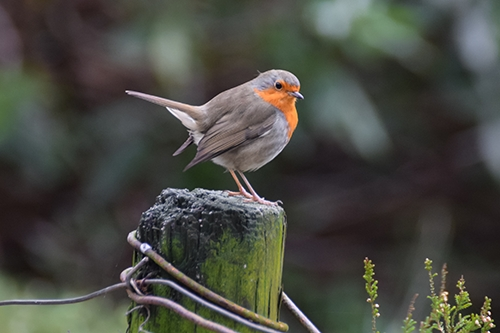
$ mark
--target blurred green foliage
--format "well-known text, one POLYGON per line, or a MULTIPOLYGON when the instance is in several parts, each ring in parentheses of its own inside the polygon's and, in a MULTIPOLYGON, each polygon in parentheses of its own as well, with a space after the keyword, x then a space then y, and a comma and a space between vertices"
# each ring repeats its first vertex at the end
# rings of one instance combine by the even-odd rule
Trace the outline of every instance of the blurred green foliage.
MULTIPOLYGON (((88 332, 107 332, 112 333, 125 332, 125 313, 127 309, 127 303, 115 304, 111 299, 101 298, 86 302, 68 305, 48 306, 14 306, 2 307, 0 311, 0 320, 3 332, 34 333, 75 332, 83 333, 88 332)), ((64 291, 45 281, 33 280, 28 283, 20 283, 16 278, 0 277, 0 300, 17 298, 28 299, 35 299, 44 297, 50 299, 80 296, 80 294, 75 295, 75 291, 64 291)))
MULTIPOLYGON (((385 286, 379 289, 379 300, 394 317, 383 316, 377 325, 385 331, 398 328, 413 294, 426 291, 426 277, 418 272, 423 258, 432 257, 438 263, 446 261, 467 278, 470 295, 491 295, 494 309, 500 293, 496 285, 500 275, 500 209, 500 64, 499 60, 500 2, 492 0, 432 0, 410 1, 364 0, 248 1, 201 1, 3 0, 0 5, 0 275, 17 276, 21 285, 33 278, 65 290, 95 289, 117 281, 119 272, 130 264, 131 251, 124 239, 163 187, 235 189, 231 178, 218 166, 206 163, 184 173, 182 169, 194 155, 193 149, 175 158, 169 155, 184 141, 187 134, 180 124, 163 109, 124 95, 128 88, 200 105, 219 92, 253 78, 259 69, 284 68, 299 76, 305 100, 298 102, 300 124, 288 147, 276 160, 248 177, 258 192, 270 200, 283 200, 289 222, 284 280, 287 292, 323 331, 357 332, 371 328, 369 310, 358 320, 365 303, 359 264, 367 255, 377 263, 377 274, 385 286)), ((423 315, 419 299, 413 317, 420 321, 423 315)), ((51 324, 36 320, 39 327, 51 324)), ((71 311, 59 307, 51 311, 71 311)))

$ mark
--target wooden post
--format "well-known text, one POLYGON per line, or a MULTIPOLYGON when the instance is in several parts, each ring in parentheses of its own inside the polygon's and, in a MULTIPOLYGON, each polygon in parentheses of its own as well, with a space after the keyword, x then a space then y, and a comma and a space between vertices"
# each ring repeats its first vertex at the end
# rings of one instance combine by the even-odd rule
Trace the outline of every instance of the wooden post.
MULTIPOLYGON (((226 298, 250 310, 275 321, 279 319, 279 313, 286 221, 284 210, 280 207, 267 206, 246 201, 241 197, 231 197, 222 191, 165 189, 157 198, 155 205, 143 214, 137 233, 138 240, 148 243, 160 254, 178 269, 199 283, 226 298)), ((142 329, 155 333, 174 333, 208 332, 167 309, 161 307, 151 306, 149 319, 142 329)), ((240 332, 255 332, 250 329, 201 306, 182 295, 164 286, 153 286, 152 290, 155 295, 169 298, 205 318, 221 324, 240 332)), ((142 311, 133 311, 129 317, 129 333, 137 333, 140 325, 144 322, 146 313, 142 311)), ((140 274, 154 278, 173 279, 153 263, 146 266, 147 271, 140 274)), ((134 265, 143 256, 137 253, 134 257, 134 265)))

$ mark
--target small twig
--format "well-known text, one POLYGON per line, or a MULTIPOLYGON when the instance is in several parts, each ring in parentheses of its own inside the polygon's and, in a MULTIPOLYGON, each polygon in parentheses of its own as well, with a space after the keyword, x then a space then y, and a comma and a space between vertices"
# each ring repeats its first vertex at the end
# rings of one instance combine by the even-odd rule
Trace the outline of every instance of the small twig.
POLYGON ((132 246, 147 256, 173 277, 192 290, 193 290, 205 298, 228 310, 254 322, 279 330, 284 332, 288 331, 288 324, 281 322, 276 322, 240 306, 233 302, 224 298, 207 288, 199 284, 180 271, 153 250, 149 244, 138 241, 135 235, 137 231, 133 231, 128 234, 127 240, 132 246))
POLYGON ((321 333, 315 326, 305 315, 293 302, 283 291, 282 294, 282 301, 284 304, 291 312, 300 322, 310 333, 321 333))
POLYGON ((118 283, 86 295, 72 298, 60 299, 33 300, 12 300, 0 301, 0 306, 17 305, 58 305, 71 304, 83 302, 106 294, 117 290, 127 288, 128 285, 123 282, 122 283, 118 283))
POLYGON ((408 308, 407 314, 407 318, 412 316, 413 311, 415 311, 415 303, 419 295, 417 292, 412 298, 408 308))
POLYGON ((144 296, 138 295, 133 292, 129 289, 127 289, 128 297, 138 304, 147 304, 161 306, 165 307, 176 313, 182 317, 194 323, 194 324, 214 332, 221 333, 237 333, 237 332, 219 324, 208 320, 190 311, 178 304, 170 300, 161 297, 153 296, 144 296))
POLYGON ((446 287, 446 278, 448 274, 447 265, 445 262, 442 267, 441 274, 441 282, 440 291, 439 295, 443 294, 444 291, 445 293, 446 287))

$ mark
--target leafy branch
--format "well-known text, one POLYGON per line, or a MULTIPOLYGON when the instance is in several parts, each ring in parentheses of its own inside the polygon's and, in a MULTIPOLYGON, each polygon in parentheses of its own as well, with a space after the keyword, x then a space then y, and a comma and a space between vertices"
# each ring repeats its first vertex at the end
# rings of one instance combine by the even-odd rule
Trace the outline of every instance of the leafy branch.
POLYGON ((375 266, 370 259, 366 258, 365 257, 364 264, 365 273, 363 277, 366 282, 365 287, 369 297, 367 300, 368 303, 370 303, 372 311, 372 333, 378 333, 376 326, 376 318, 380 317, 379 306, 375 301, 378 296, 378 281, 373 278, 375 274, 374 269, 375 266))

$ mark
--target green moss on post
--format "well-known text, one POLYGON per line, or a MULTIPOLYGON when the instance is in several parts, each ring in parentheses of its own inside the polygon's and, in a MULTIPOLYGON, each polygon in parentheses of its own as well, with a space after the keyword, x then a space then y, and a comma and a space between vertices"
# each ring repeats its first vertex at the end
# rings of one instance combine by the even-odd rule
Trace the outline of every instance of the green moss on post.
MULTIPOLYGON (((155 205, 143 214, 137 234, 139 241, 148 243, 169 262, 194 280, 226 298, 248 309, 275 321, 278 321, 279 312, 286 220, 284 210, 280 207, 272 207, 244 201, 242 197, 229 197, 225 192, 196 189, 192 191, 173 189, 166 189, 157 198, 155 205)), ((205 332, 209 331, 198 327, 165 308, 150 306, 151 317, 143 329, 156 333, 174 332, 176 333, 205 332)), ((250 329, 201 306, 165 286, 154 286, 152 290, 155 295, 169 298, 205 318, 221 324, 240 332, 255 332, 250 329)), ((145 313, 136 311, 129 316, 129 332, 136 333, 140 324, 145 321, 145 313)), ((169 275, 153 264, 149 264, 143 274, 158 278, 172 279, 169 275)), ((134 264, 143 256, 135 253, 134 264)))

